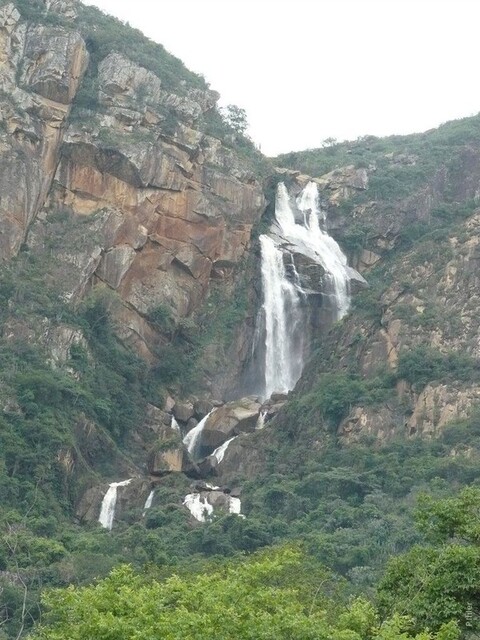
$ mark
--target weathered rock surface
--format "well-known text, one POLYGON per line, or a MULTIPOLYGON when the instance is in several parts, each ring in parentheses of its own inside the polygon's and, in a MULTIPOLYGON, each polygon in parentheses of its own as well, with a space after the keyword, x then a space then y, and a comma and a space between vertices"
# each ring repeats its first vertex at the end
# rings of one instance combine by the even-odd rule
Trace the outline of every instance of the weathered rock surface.
POLYGON ((0 8, 0 87, 3 92, 0 102, 0 188, 2 195, 0 203, 0 258, 5 260, 15 255, 24 241, 29 226, 38 214, 47 198, 57 166, 64 125, 72 102, 88 62, 88 54, 83 40, 79 34, 58 27, 28 26, 20 22, 20 15, 12 3, 0 8))
POLYGON ((338 204, 345 200, 349 199, 355 190, 366 190, 368 187, 368 173, 366 169, 362 168, 357 168, 353 165, 349 165, 332 171, 316 179, 317 184, 319 184, 320 188, 329 192, 329 200, 334 204, 338 204))
POLYGON ((255 428, 261 408, 261 404, 257 398, 249 397, 236 401, 232 401, 217 409, 210 415, 205 424, 202 436, 202 442, 205 447, 217 448, 227 440, 238 434, 253 432, 255 428))
MULTIPOLYGON (((156 75, 114 51, 98 64, 98 100, 102 109, 95 112, 76 111, 74 118, 70 117, 72 104, 90 59, 82 38, 77 32, 60 27, 26 25, 12 3, 0 8, 0 118, 0 257, 6 261, 15 255, 28 238, 28 247, 39 256, 51 252, 50 275, 65 299, 75 304, 99 281, 118 292, 122 306, 116 309, 119 336, 151 361, 160 336, 146 316, 159 305, 168 309, 175 322, 197 310, 205 298, 211 277, 227 278, 249 246, 251 229, 265 208, 262 188, 247 162, 234 151, 200 130, 202 115, 214 107, 219 95, 211 90, 184 87, 182 96, 166 90, 156 75), (71 217, 68 229, 53 220, 68 213, 71 217)), ((78 11, 76 3, 70 0, 44 0, 47 8, 73 20, 78 11)))

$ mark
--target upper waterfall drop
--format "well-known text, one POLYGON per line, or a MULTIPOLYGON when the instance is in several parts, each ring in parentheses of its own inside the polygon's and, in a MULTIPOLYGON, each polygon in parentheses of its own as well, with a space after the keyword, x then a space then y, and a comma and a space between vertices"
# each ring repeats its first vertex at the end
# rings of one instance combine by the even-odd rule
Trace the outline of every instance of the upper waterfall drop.
POLYGON ((350 281, 352 272, 338 244, 324 229, 326 218, 321 209, 317 183, 310 181, 293 202, 284 183, 278 183, 275 206, 275 222, 268 233, 260 236, 261 256, 261 274, 262 278, 265 363, 263 396, 267 398, 274 392, 287 392, 293 389, 302 372, 307 351, 310 320, 308 298, 313 294, 320 294, 328 303, 330 321, 339 320, 347 313, 350 305, 350 281), (295 262, 302 255, 309 264, 320 265, 324 270, 315 287, 319 291, 312 291, 311 283, 302 281, 295 262))
POLYGON ((262 264, 262 280, 264 300, 263 307, 265 323, 265 397, 270 397, 271 393, 278 391, 282 392, 292 389, 300 376, 303 365, 303 349, 301 329, 302 314, 300 310, 301 300, 301 289, 288 278, 283 259, 283 253, 275 244, 274 240, 265 234, 260 236, 262 264))

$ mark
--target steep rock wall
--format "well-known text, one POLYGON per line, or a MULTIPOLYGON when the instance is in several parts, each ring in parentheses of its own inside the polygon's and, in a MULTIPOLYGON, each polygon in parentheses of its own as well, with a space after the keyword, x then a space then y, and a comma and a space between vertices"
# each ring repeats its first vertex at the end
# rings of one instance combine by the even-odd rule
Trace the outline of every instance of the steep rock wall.
MULTIPOLYGON (((24 244, 37 255, 50 254, 49 278, 57 284, 64 299, 76 304, 94 284, 102 283, 117 292, 123 304, 117 310, 119 335, 147 359, 152 360, 155 344, 163 338, 146 318, 158 306, 166 308, 175 322, 192 314, 204 301, 211 278, 221 279, 229 276, 248 248, 253 224, 259 219, 265 205, 261 184, 248 162, 218 139, 203 133, 201 124, 204 114, 214 108, 219 95, 212 91, 190 88, 181 96, 164 89, 159 77, 114 51, 99 63, 95 90, 98 107, 95 111, 76 109, 71 116, 72 105, 90 59, 82 36, 73 30, 25 23, 12 2, 0 11, 2 114, 0 233, 0 250, 3 261, 13 258, 24 244), (64 241, 59 242, 59 225, 50 222, 72 215, 60 231, 64 241)), ((71 18, 75 16, 75 2, 48 3, 48 8, 71 18)))

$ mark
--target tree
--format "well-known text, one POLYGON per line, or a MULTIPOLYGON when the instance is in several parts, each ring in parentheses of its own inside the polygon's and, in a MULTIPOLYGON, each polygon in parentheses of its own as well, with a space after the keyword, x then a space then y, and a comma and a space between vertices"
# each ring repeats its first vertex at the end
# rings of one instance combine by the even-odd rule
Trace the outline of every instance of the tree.
POLYGON ((233 104, 230 104, 223 108, 222 109, 222 114, 226 122, 235 132, 239 134, 244 135, 248 127, 248 123, 246 111, 244 109, 233 104))
MULTIPOLYGON (((232 562, 223 569, 198 575, 185 577, 173 576, 161 583, 136 574, 127 566, 118 567, 105 579, 93 586, 51 591, 44 599, 50 610, 43 624, 38 627, 30 640, 90 640, 95 637, 104 640, 249 640, 319 640, 413 640, 407 631, 408 620, 397 615, 382 623, 374 606, 365 600, 357 599, 347 605, 339 604, 333 593, 329 602, 324 595, 331 587, 331 578, 325 569, 317 569, 296 551, 287 548, 257 555, 244 562, 232 562)), ((458 635, 455 624, 442 627, 437 640, 456 640, 458 635)), ((432 634, 423 633, 415 640, 433 640, 432 634)))
POLYGON ((416 546, 404 555, 391 560, 379 588, 379 603, 382 611, 386 616, 396 612, 410 616, 414 620, 417 630, 426 626, 435 630, 448 621, 456 620, 464 631, 479 632, 480 626, 480 488, 466 488, 455 498, 436 500, 426 496, 421 499, 417 519, 420 529, 424 531, 432 546, 416 546))

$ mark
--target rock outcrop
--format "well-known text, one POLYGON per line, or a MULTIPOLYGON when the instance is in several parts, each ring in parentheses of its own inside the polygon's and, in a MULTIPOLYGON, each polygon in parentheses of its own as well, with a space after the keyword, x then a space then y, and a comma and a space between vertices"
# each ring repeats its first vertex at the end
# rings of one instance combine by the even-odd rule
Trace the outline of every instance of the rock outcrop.
POLYGON ((256 397, 250 397, 228 403, 214 411, 206 421, 202 435, 202 446, 215 449, 234 436, 243 433, 250 433, 254 431, 257 423, 261 408, 261 404, 256 397))
MULTIPOLYGON (((159 337, 147 318, 157 306, 167 308, 174 322, 195 312, 204 299, 213 273, 217 280, 239 262, 249 245, 251 229, 264 207, 263 189, 248 164, 218 139, 203 133, 201 122, 205 113, 214 108, 218 95, 214 91, 189 88, 180 96, 164 88, 159 77, 115 51, 99 62, 97 81, 98 111, 70 110, 90 59, 80 33, 60 27, 26 24, 12 2, 0 10, 2 141, 0 147, 0 255, 5 261, 16 255, 24 242, 39 256, 48 248, 52 255, 50 275, 66 300, 77 303, 92 286, 100 282, 118 293, 123 304, 118 310, 119 334, 148 359, 154 358, 153 352, 159 337), (68 233, 63 225, 64 243, 59 242, 57 218, 71 216, 68 233)), ((76 15, 76 3, 49 0, 47 8, 71 19, 76 15)))
POLYGON ((63 135, 70 108, 88 63, 88 55, 84 41, 79 34, 59 27, 28 25, 21 21, 18 11, 11 2, 0 9, 0 131, 0 189, 2 196, 0 203, 0 258, 5 261, 16 255, 25 239, 29 227, 36 218, 48 197, 59 160, 63 135))

